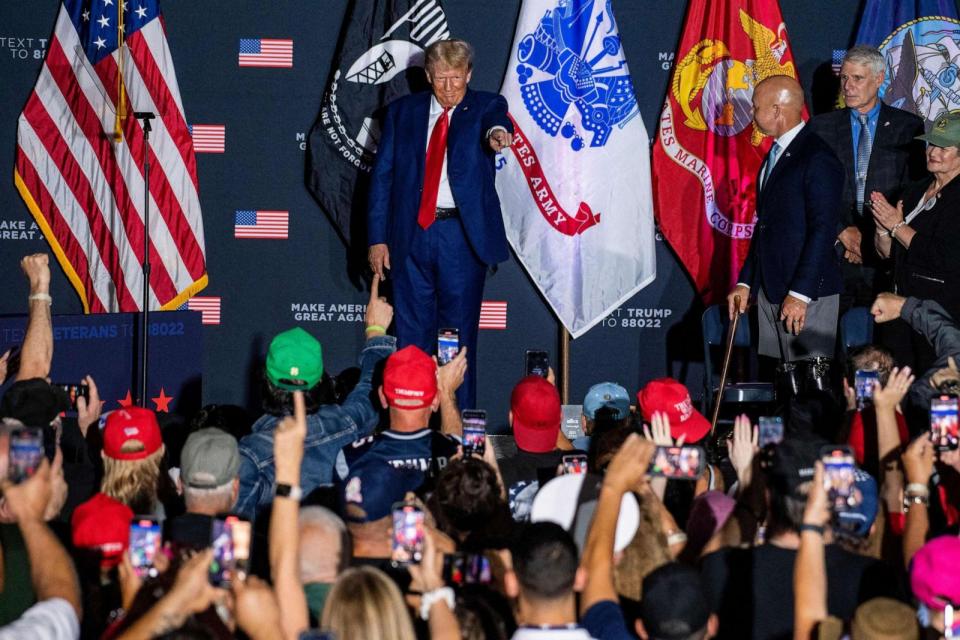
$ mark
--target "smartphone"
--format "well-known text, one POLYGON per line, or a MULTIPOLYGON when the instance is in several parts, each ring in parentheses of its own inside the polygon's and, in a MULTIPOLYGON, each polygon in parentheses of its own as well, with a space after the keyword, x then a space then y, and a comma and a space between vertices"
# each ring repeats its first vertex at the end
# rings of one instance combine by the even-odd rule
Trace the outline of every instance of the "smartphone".
POLYGON ((562 456, 562 463, 565 474, 586 474, 588 471, 588 466, 587 455, 581 454, 572 454, 562 456))
POLYGON ((393 507, 393 522, 391 563, 395 566, 400 566, 412 564, 419 564, 423 557, 424 543, 424 512, 415 505, 408 503, 396 503, 393 507))
POLYGON ((150 517, 136 516, 130 525, 129 548, 131 563, 137 576, 141 578, 150 577, 156 577, 158 573, 154 565, 156 557, 160 550, 162 540, 160 523, 157 519, 150 517))
POLYGON ((214 518, 211 525, 211 536, 210 545, 213 550, 213 558, 209 570, 209 578, 211 585, 219 587, 228 587, 235 580, 241 580, 245 578, 249 568, 251 537, 251 523, 236 516, 228 516, 224 518, 214 518))
POLYGON ((652 461, 648 470, 648 474, 653 476, 687 480, 696 480, 703 472, 706 460, 704 450, 698 446, 657 446, 652 461))
POLYGON ((549 368, 549 360, 548 353, 543 350, 527 350, 525 353, 525 375, 536 375, 547 379, 549 368))
POLYGON ((824 466, 824 487, 828 494, 828 499, 834 511, 838 512, 851 510, 860 504, 862 497, 856 489, 855 484, 855 462, 852 449, 848 446, 828 445, 821 450, 821 460, 824 466))
POLYGON ((489 559, 481 554, 455 553, 444 555, 443 577, 446 584, 453 586, 460 586, 472 584, 489 584, 492 579, 492 574, 489 559))
POLYGON ((37 470, 44 456, 44 439, 42 427, 25 427, 16 429, 11 433, 10 440, 8 477, 12 483, 19 483, 31 477, 37 470))
POLYGON ((455 328, 441 328, 438 332, 437 353, 438 361, 440 365, 446 364, 455 358, 459 350, 459 330, 455 328))
POLYGON ((879 372, 875 370, 857 370, 855 373, 855 390, 857 409, 862 411, 866 406, 871 405, 875 387, 879 382, 879 372))
POLYGON ((784 437, 784 425, 782 417, 776 416, 760 416, 758 420, 758 444, 761 449, 769 445, 777 445, 781 443, 784 437))
POLYGON ((76 411, 77 409, 77 401, 81 396, 89 403, 89 385, 82 383, 75 384, 71 383, 53 383, 53 386, 62 389, 67 395, 69 399, 71 410, 76 411))
POLYGON ((944 395, 931 400, 930 415, 930 438, 935 448, 941 451, 956 450, 960 445, 960 434, 958 434, 958 397, 944 395))
POLYGON ((463 436, 462 443, 464 457, 473 454, 483 456, 485 452, 486 418, 486 412, 482 410, 464 410, 461 415, 462 419, 463 436))

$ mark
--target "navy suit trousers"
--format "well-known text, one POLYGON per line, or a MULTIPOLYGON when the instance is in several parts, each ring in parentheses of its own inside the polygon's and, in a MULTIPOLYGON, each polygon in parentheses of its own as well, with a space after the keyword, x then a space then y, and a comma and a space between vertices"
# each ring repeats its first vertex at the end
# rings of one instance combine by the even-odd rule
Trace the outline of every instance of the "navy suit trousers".
POLYGON ((431 355, 436 353, 438 328, 458 328, 460 337, 460 347, 467 347, 468 366, 465 379, 457 394, 459 409, 471 409, 476 407, 476 361, 478 328, 486 266, 475 254, 466 237, 460 219, 453 218, 436 221, 425 230, 419 228, 415 231, 409 252, 402 264, 392 265, 396 331, 399 349, 412 343, 431 355))

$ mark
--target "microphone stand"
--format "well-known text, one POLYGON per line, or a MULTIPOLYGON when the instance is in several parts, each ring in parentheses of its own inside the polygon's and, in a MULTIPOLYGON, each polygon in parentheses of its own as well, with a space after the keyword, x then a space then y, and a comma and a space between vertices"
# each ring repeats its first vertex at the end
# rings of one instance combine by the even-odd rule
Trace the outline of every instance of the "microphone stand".
POLYGON ((149 331, 149 291, 151 268, 149 253, 150 237, 150 144, 149 140, 152 129, 150 121, 156 117, 153 112, 134 112, 134 116, 137 120, 141 120, 144 136, 144 160, 143 164, 145 193, 144 198, 144 238, 142 272, 143 276, 141 319, 140 348, 141 378, 139 401, 140 406, 145 408, 148 394, 148 353, 149 331))

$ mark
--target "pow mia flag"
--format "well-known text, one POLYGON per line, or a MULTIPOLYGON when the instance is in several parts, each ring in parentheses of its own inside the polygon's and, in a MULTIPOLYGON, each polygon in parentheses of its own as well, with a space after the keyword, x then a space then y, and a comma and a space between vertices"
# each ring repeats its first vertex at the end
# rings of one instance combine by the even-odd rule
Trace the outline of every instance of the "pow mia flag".
POLYGON ((428 87, 423 69, 425 48, 434 42, 449 37, 447 20, 440 0, 365 0, 351 3, 344 20, 331 74, 317 119, 309 135, 306 178, 308 188, 327 214, 348 246, 354 238, 360 246, 354 250, 365 250, 365 215, 367 186, 380 135, 379 122, 382 109, 394 99, 428 87))

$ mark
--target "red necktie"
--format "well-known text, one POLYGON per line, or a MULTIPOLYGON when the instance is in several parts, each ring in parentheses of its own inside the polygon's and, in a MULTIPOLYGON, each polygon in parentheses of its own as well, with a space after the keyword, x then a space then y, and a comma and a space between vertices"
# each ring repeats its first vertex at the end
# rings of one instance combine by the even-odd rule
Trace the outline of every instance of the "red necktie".
POLYGON ((434 221, 436 217, 436 207, 440 180, 446 148, 447 134, 449 125, 448 118, 449 108, 444 108, 432 131, 426 153, 424 179, 421 199, 418 216, 418 223, 423 229, 427 229, 434 221))

